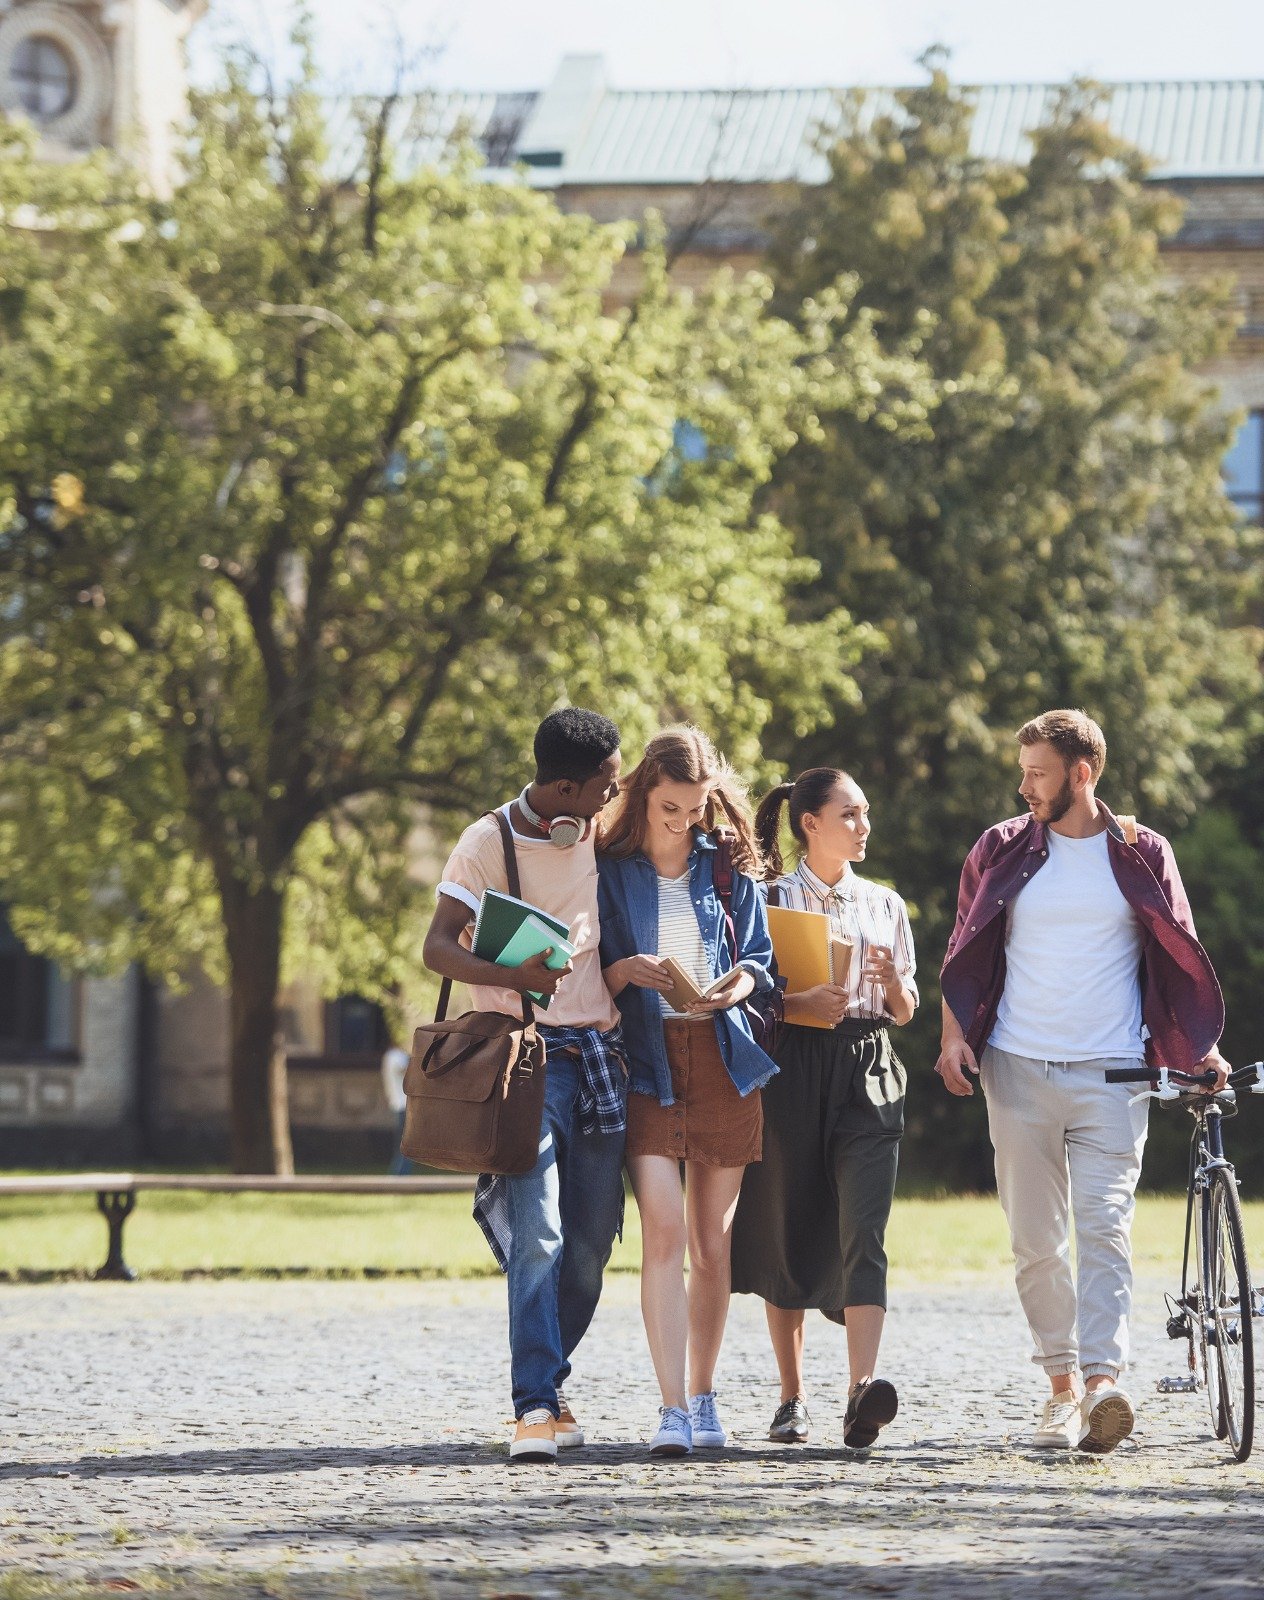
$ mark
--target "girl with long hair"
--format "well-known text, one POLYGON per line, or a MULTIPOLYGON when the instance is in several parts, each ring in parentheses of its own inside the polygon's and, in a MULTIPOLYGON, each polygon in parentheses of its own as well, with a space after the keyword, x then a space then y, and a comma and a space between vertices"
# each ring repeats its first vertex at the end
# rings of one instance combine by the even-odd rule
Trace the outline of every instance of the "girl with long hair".
POLYGON ((762 1133, 760 1087, 776 1072, 775 1064, 756 1042, 740 1003, 756 989, 772 988, 772 954, 763 899, 755 881, 761 869, 751 813, 740 782, 703 733, 689 725, 660 732, 648 742, 641 763, 625 778, 598 851, 601 957, 606 980, 620 1010, 629 1076, 627 1164, 643 1226, 641 1306, 663 1405, 650 1454, 680 1457, 696 1447, 722 1447, 728 1438, 718 1413, 714 1380, 730 1299, 729 1258, 732 1220, 745 1167, 760 1158, 762 1133), (664 960, 671 956, 701 991, 727 972, 733 979, 710 998, 673 1007, 667 995, 677 992, 664 960), (731 902, 727 908, 716 889, 715 860, 722 847, 733 862, 731 902))
POLYGON ((870 805, 855 779, 837 768, 815 768, 774 789, 759 806, 755 834, 768 869, 768 900, 789 909, 826 914, 832 933, 853 946, 846 979, 786 996, 785 1019, 775 1053, 780 1072, 764 1094, 765 1133, 763 1162, 746 1170, 736 1217, 732 1261, 734 1290, 762 1296, 781 1381, 781 1400, 768 1434, 777 1443, 805 1443, 809 1425, 803 1374, 805 1310, 815 1308, 845 1326, 850 1376, 842 1442, 853 1449, 869 1446, 899 1407, 891 1381, 875 1376, 886 1306, 885 1232, 894 1193, 906 1082, 904 1069, 890 1044, 889 1029, 909 1022, 918 1003, 913 945, 905 903, 895 891, 858 875, 870 834, 870 805), (801 855, 794 872, 784 873, 780 849, 782 811, 788 805, 790 829, 801 855))

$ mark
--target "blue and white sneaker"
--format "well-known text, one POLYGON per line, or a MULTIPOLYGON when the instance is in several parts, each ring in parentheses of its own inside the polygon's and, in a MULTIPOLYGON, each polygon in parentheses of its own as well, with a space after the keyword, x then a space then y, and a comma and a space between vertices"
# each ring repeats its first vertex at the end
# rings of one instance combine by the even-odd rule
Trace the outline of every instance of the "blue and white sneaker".
POLYGON ((661 1406, 660 1411, 660 1425, 649 1447, 649 1455, 663 1458, 682 1457, 692 1452, 693 1440, 690 1416, 679 1407, 661 1406))
POLYGON ((719 1417, 715 1392, 711 1391, 689 1397, 690 1418, 693 1444, 699 1448, 723 1448, 727 1442, 727 1433, 719 1417))

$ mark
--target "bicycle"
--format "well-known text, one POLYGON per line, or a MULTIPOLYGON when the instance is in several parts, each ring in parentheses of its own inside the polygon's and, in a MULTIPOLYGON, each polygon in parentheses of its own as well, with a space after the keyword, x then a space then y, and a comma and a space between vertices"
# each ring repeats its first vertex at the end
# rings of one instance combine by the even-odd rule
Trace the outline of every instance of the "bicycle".
POLYGON ((1224 1151, 1222 1119, 1237 1113, 1236 1088, 1264 1095, 1264 1061, 1231 1072, 1226 1089, 1214 1095, 1198 1092, 1215 1082, 1215 1073, 1189 1074, 1163 1068, 1106 1069, 1106 1081, 1158 1083, 1133 1099, 1151 1098, 1180 1104, 1192 1114, 1195 1124, 1191 1140, 1180 1297, 1165 1294, 1168 1310, 1167 1332, 1170 1339, 1188 1341, 1188 1374, 1159 1380, 1160 1393, 1207 1392, 1215 1437, 1227 1440, 1235 1460, 1245 1462, 1253 1446, 1255 1401, 1254 1320, 1264 1315, 1264 1300, 1252 1287, 1235 1172, 1224 1151), (1191 1241, 1195 1248, 1191 1274, 1191 1241))

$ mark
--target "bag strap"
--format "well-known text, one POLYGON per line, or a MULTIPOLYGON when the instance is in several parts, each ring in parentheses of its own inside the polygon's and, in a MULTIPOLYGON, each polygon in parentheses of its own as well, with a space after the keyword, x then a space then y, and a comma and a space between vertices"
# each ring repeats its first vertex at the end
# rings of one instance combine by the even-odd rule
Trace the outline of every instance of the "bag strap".
MULTIPOLYGON (((501 836, 508 891, 517 899, 522 899, 521 885, 512 830, 503 811, 485 812, 497 822, 501 836)), ((446 976, 442 979, 434 1021, 441 1022, 446 1020, 453 984, 452 979, 446 976)), ((525 992, 522 996, 522 1014, 524 1026, 530 1026, 534 1019, 534 1008, 525 992)))
MULTIPOLYGON (((510 824, 503 811, 498 809, 493 814, 500 830, 508 888, 511 895, 518 899, 522 899, 521 885, 513 834, 510 824)), ((534 1019, 534 1007, 525 992, 521 995, 523 1027, 530 1027, 534 1019)))
POLYGON ((517 899, 522 899, 521 886, 512 829, 502 810, 497 810, 489 815, 493 816, 499 827, 501 835, 508 890, 517 899))
POLYGON ((779 884, 774 883, 766 884, 766 903, 771 906, 780 907, 781 901, 780 889, 779 884))
POLYGON ((1135 846, 1138 841, 1137 823, 1136 816, 1131 814, 1117 814, 1116 819, 1123 833, 1126 843, 1135 846))

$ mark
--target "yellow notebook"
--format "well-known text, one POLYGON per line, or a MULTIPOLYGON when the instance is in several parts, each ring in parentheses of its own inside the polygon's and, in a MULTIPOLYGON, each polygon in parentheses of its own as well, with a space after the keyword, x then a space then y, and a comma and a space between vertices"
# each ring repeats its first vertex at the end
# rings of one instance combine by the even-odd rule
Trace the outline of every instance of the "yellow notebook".
MULTIPOLYGON (((786 981, 786 993, 792 995, 832 980, 830 919, 824 914, 798 911, 771 905, 768 909, 769 926, 779 973, 786 981)), ((822 1021, 803 1019, 802 1025, 828 1030, 830 1025, 822 1021)))

